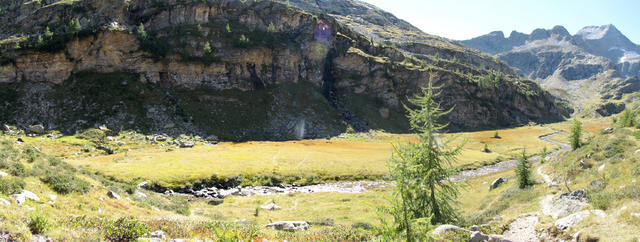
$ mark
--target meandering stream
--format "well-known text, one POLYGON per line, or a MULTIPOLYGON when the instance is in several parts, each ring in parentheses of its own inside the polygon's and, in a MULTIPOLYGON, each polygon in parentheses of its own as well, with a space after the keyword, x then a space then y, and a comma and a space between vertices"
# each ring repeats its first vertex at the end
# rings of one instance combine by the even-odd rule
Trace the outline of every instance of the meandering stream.
MULTIPOLYGON (((278 194, 301 193, 331 192, 346 193, 358 193, 377 188, 384 188, 392 185, 388 182, 374 181, 357 181, 355 182, 343 182, 329 183, 301 186, 286 185, 274 186, 260 186, 238 187, 228 189, 206 188, 198 191, 194 191, 193 194, 200 197, 216 197, 221 198, 232 195, 239 196, 271 195, 278 194)), ((456 182, 506 170, 514 168, 518 163, 517 159, 513 159, 481 167, 471 170, 461 171, 449 179, 456 182)), ((539 139, 555 145, 560 146, 560 149, 547 155, 548 158, 555 157, 561 153, 569 150, 570 146, 566 144, 552 140, 550 138, 563 133, 560 131, 554 133, 540 136, 539 139)), ((534 162, 539 161, 540 156, 534 156, 529 158, 529 162, 534 162)))

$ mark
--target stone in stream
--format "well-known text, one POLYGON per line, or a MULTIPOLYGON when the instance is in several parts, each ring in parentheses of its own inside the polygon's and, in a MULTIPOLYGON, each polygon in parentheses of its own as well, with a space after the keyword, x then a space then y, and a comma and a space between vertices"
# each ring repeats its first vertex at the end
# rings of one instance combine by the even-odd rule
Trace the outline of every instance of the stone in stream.
POLYGON ((490 190, 497 188, 499 185, 507 181, 507 179, 503 177, 501 177, 492 182, 490 186, 490 190))
POLYGON ((281 222, 277 222, 271 223, 266 225, 266 227, 272 228, 276 230, 281 230, 290 232, 294 232, 303 230, 307 230, 309 229, 309 225, 307 222, 303 221, 279 221, 281 222))

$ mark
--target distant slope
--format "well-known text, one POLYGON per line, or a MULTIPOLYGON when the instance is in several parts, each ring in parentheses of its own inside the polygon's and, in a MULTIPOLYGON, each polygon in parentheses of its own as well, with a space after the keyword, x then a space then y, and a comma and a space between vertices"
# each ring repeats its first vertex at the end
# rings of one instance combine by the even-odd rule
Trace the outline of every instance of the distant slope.
MULTIPOLYGON (((536 29, 529 35, 513 31, 507 39, 501 31, 494 32, 468 40, 462 41, 465 45, 478 50, 495 55, 516 69, 519 74, 539 82, 547 89, 572 101, 578 109, 586 108, 591 112, 599 108, 592 105, 606 107, 610 99, 619 100, 623 94, 640 90, 640 84, 637 77, 640 73, 640 46, 633 43, 612 25, 585 27, 572 36, 563 26, 557 26, 550 30, 536 29)), ((597 112, 594 114, 607 115, 623 109, 617 108, 606 112, 597 112)))

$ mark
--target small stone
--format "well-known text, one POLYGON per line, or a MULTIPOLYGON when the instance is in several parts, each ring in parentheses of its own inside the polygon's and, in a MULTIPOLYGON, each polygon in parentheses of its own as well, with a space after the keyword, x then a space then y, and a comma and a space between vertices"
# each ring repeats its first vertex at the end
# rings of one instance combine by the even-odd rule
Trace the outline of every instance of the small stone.
POLYGON ((180 141, 180 148, 190 148, 194 147, 194 143, 186 141, 180 141))
POLYGON ((137 192, 135 194, 139 197, 143 198, 147 198, 147 195, 139 191, 135 191, 137 192))
POLYGON ((108 191, 107 195, 110 197, 118 200, 122 198, 119 195, 113 191, 109 190, 111 191, 108 191))
POLYGON ((140 183, 136 186, 139 188, 146 188, 148 186, 148 182, 145 181, 140 183))
POLYGON ((473 231, 475 232, 472 232, 470 237, 469 242, 482 242, 487 241, 489 240, 489 236, 481 233, 482 232, 477 231, 473 231))
POLYGON ((149 236, 150 238, 165 239, 166 237, 163 231, 161 230, 156 230, 158 231, 154 231, 149 234, 149 236))

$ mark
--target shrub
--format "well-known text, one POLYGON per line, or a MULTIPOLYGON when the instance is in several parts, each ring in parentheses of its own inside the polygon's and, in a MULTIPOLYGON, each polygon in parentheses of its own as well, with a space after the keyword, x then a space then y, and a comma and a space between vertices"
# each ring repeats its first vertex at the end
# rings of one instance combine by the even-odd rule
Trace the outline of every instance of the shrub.
POLYGON ((48 172, 44 177, 40 178, 42 182, 46 183, 50 188, 60 194, 67 194, 75 192, 80 193, 87 193, 90 189, 90 184, 87 182, 77 177, 73 174, 68 172, 61 172, 48 172))
POLYGON ((11 175, 23 177, 26 176, 28 172, 26 168, 22 163, 19 162, 15 162, 11 164, 9 168, 9 172, 11 175))
POLYGON ((41 234, 47 231, 51 225, 48 219, 44 214, 37 212, 36 212, 29 217, 29 221, 28 226, 32 234, 41 234))
POLYGON ((22 178, 16 177, 0 177, 0 193, 2 193, 6 195, 21 193, 24 188, 26 184, 25 183, 22 178))
POLYGON ((105 228, 106 239, 110 241, 134 241, 143 235, 149 233, 150 229, 147 224, 141 222, 134 218, 130 218, 122 217, 108 224, 105 228))
POLYGON ((97 129, 88 129, 76 136, 81 139, 85 139, 93 142, 97 144, 101 144, 105 143, 106 139, 106 134, 104 131, 97 129))

